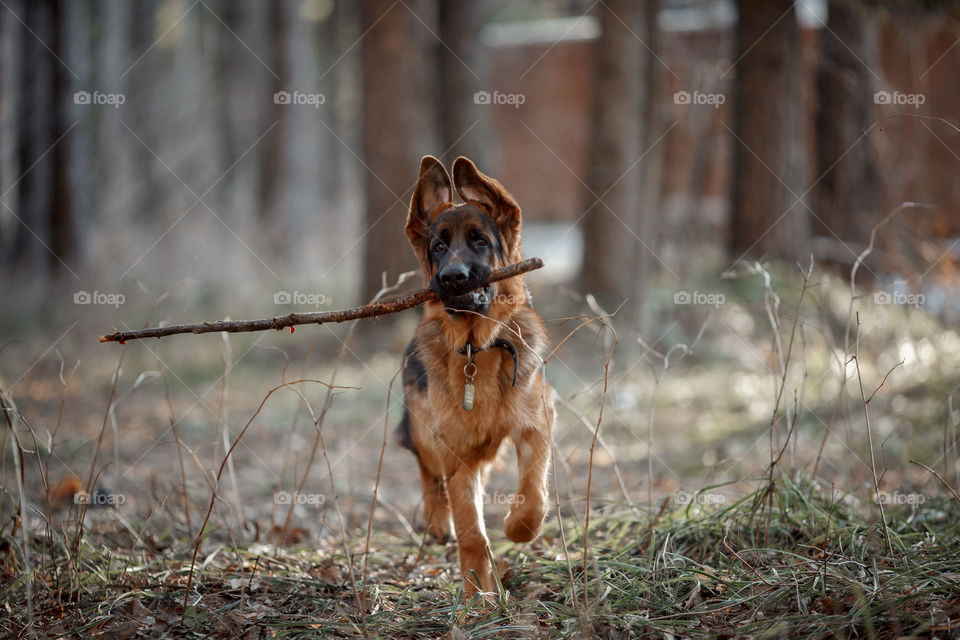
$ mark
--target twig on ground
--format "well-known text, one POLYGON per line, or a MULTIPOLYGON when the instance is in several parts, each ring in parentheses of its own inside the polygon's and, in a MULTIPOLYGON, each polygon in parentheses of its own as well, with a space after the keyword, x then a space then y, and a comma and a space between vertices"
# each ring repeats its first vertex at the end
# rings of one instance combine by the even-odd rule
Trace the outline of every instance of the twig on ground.
MULTIPOLYGON (((694 339, 690 345, 683 343, 676 343, 662 354, 653 347, 676 326, 676 322, 672 323, 653 344, 649 344, 640 336, 636 337, 638 344, 645 350, 640 355, 639 360, 645 360, 654 378, 654 383, 651 389, 650 398, 650 406, 647 424, 647 507, 651 512, 653 508, 652 490, 653 486, 653 434, 657 391, 660 383, 665 376, 670 367, 670 357, 675 349, 681 352, 676 362, 681 361, 690 354, 702 338, 709 321, 709 315, 701 325, 694 339), (648 359, 648 354, 652 354, 663 361, 663 371, 658 373, 653 363, 648 359)), ((665 508, 661 504, 661 511, 665 508)))
POLYGON ((193 551, 183 603, 184 612, 186 612, 191 587, 192 587, 197 556, 218 495, 216 489, 230 457, 232 453, 250 426, 262 410, 267 401, 278 390, 303 382, 308 382, 322 385, 328 387, 333 386, 319 380, 309 379, 302 379, 283 383, 270 389, 258 406, 254 413, 234 440, 230 447, 226 452, 215 477, 214 490, 212 491, 206 514, 193 544, 193 551))
MULTIPOLYGON (((361 613, 361 628, 364 638, 369 637, 367 626, 367 618, 365 610, 365 591, 361 592, 357 588, 358 582, 356 578, 350 547, 343 516, 341 511, 334 478, 333 469, 322 433, 322 424, 325 416, 333 401, 333 386, 346 352, 350 350, 348 345, 358 326, 358 320, 354 320, 351 324, 341 343, 331 376, 331 385, 327 389, 320 418, 314 421, 317 434, 314 447, 319 444, 327 469, 330 482, 332 499, 339 527, 350 579, 358 609, 361 613)), ((370 304, 374 304, 384 296, 399 289, 408 278, 413 276, 416 272, 411 271, 400 274, 396 282, 392 285, 388 285, 386 279, 386 273, 382 274, 383 283, 381 288, 371 299, 370 304)), ((309 470, 309 464, 305 476, 309 470)))
POLYGON ((960 502, 960 496, 947 482, 939 473, 932 468, 924 464, 909 458, 909 462, 922 467, 931 473, 936 477, 958 502, 960 502))
MULTIPOLYGON (((777 423, 777 416, 786 386, 791 356, 797 330, 799 325, 804 298, 809 288, 809 283, 814 267, 814 260, 811 254, 810 264, 806 272, 800 269, 803 283, 799 297, 787 347, 785 353, 781 351, 783 347, 778 333, 779 319, 772 308, 767 307, 768 316, 772 319, 776 318, 776 322, 771 321, 773 330, 777 332, 776 345, 778 358, 781 369, 780 382, 770 423, 771 440, 777 423)), ((774 477, 773 470, 778 465, 789 445, 797 424, 797 411, 795 407, 792 418, 787 404, 786 412, 787 424, 787 433, 783 443, 777 442, 780 447, 779 452, 772 452, 770 464, 768 468, 768 483, 766 492, 762 495, 769 498, 773 493, 774 477)))
MULTIPOLYGON (((620 469, 612 449, 601 434, 597 433, 597 442, 605 452, 610 460, 612 469, 625 503, 632 508, 639 514, 635 506, 631 503, 631 499, 620 469)), ((572 413, 585 428, 592 434, 594 433, 594 428, 589 419, 574 407, 573 404, 564 398, 558 396, 557 401, 559 404, 572 413)))
POLYGON ((874 394, 867 400, 863 387, 860 367, 859 350, 860 326, 859 311, 856 315, 856 325, 857 327, 854 360, 856 367, 857 379, 864 412, 864 416, 870 453, 870 459, 874 490, 876 495, 882 522, 883 530, 888 552, 893 555, 892 543, 890 538, 883 501, 879 499, 880 490, 877 472, 869 411, 868 405, 874 394))
POLYGON ((583 560, 584 582, 584 610, 588 620, 590 611, 589 598, 589 574, 588 569, 589 541, 590 505, 592 482, 592 476, 595 450, 603 417, 608 390, 609 367, 612 360, 615 348, 618 343, 616 332, 611 324, 605 321, 601 321, 611 332, 614 340, 610 346, 604 366, 604 383, 596 425, 593 432, 593 438, 589 452, 584 528, 584 547, 583 560))
POLYGON ((7 400, 2 389, 0 389, 0 410, 3 414, 14 444, 12 448, 14 455, 17 496, 16 521, 11 537, 19 531, 21 535, 22 553, 22 566, 25 583, 25 590, 27 614, 27 625, 23 631, 33 633, 34 618, 33 597, 33 585, 35 577, 31 566, 30 549, 30 532, 24 521, 26 498, 24 486, 25 482, 24 463, 24 451, 22 447, 14 425, 14 418, 19 416, 13 404, 12 398, 7 400))
POLYGON ((384 425, 381 449, 379 455, 373 492, 369 513, 364 551, 364 555, 360 593, 361 603, 361 615, 366 616, 366 588, 368 573, 368 562, 372 529, 376 506, 378 499, 384 456, 388 440, 390 417, 389 411, 392 388, 398 376, 402 374, 404 368, 399 368, 389 382, 387 390, 386 407, 384 413, 384 425))
POLYGON ((844 333, 843 352, 845 356, 844 360, 837 359, 840 376, 840 382, 837 392, 837 399, 825 430, 813 468, 812 474, 816 476, 819 470, 820 464, 827 440, 832 432, 832 428, 838 413, 842 410, 846 413, 846 406, 843 402, 848 377, 847 366, 849 362, 850 346, 850 335, 853 324, 854 306, 856 301, 863 296, 856 293, 856 276, 860 267, 875 248, 878 232, 904 209, 921 208, 928 208, 929 204, 914 202, 903 202, 894 208, 880 221, 871 230, 868 246, 858 255, 851 269, 849 280, 850 293, 844 333))
MULTIPOLYGON (((227 399, 229 392, 229 375, 234 365, 230 340, 228 334, 222 334, 223 348, 222 358, 223 372, 220 379, 221 385, 218 397, 217 420, 220 440, 214 439, 214 448, 213 461, 218 458, 219 448, 221 441, 225 452, 229 446, 228 432, 229 416, 229 410, 227 399)), ((240 492, 232 457, 228 462, 227 470, 232 492, 233 526, 241 527, 243 523, 243 512, 240 502, 240 492)), ((305 370, 300 378, 306 377, 305 370)), ((229 527, 232 535, 233 527, 229 527)), ((296 408, 299 412, 300 405, 296 408)))

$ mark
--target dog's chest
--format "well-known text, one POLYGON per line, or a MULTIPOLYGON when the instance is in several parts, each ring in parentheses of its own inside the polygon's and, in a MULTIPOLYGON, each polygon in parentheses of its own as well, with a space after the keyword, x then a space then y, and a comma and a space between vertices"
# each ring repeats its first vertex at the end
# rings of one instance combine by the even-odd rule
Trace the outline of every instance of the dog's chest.
POLYGON ((429 389, 431 397, 430 406, 439 410, 432 416, 435 433, 451 446, 455 443, 460 447, 477 447, 487 443, 498 442, 507 435, 510 425, 504 423, 503 417, 511 414, 511 408, 516 399, 516 388, 512 387, 512 360, 509 371, 504 370, 507 359, 496 350, 480 352, 474 355, 474 367, 468 367, 465 356, 458 355, 445 359, 443 369, 445 374, 430 382, 429 389), (472 395, 470 409, 464 408, 464 394, 472 395))

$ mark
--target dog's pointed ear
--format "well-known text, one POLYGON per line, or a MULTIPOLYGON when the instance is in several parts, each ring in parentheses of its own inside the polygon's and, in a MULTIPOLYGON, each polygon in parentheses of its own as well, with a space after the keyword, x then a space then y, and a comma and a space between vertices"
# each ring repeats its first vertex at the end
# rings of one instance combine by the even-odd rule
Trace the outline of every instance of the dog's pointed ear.
POLYGON ((520 242, 521 209, 509 192, 496 180, 487 176, 478 170, 472 161, 462 156, 457 158, 453 166, 454 184, 458 194, 465 201, 479 206, 488 213, 497 225, 507 244, 507 253, 513 262, 519 260, 520 242))
POLYGON ((405 228, 407 236, 416 249, 425 243, 432 222, 431 214, 438 206, 452 201, 452 191, 450 177, 440 162, 435 158, 429 155, 422 158, 420 166, 419 178, 412 197, 405 228))

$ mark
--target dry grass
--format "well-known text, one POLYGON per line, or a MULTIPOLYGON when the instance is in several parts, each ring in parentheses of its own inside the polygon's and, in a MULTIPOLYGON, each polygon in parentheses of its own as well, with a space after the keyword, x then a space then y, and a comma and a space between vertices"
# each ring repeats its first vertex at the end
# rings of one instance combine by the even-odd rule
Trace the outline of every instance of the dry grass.
MULTIPOLYGON (((34 630, 55 637, 103 633, 131 638, 137 629, 143 634, 305 637, 361 637, 365 626, 370 637, 397 638, 443 637, 634 637, 956 637, 960 631, 960 502, 934 499, 917 508, 901 507, 890 511, 892 554, 886 552, 882 526, 860 516, 857 501, 850 495, 835 495, 803 474, 778 477, 768 510, 757 511, 764 489, 720 510, 678 505, 667 500, 654 513, 611 506, 594 514, 586 582, 591 595, 589 611, 582 613, 583 588, 572 589, 556 522, 548 527, 541 541, 528 550, 495 545, 509 596, 496 607, 461 601, 457 578, 450 573, 449 548, 419 544, 407 538, 373 533, 365 611, 358 611, 346 559, 335 539, 320 548, 303 549, 253 545, 235 549, 209 547, 185 608, 180 605, 190 569, 188 546, 176 543, 160 552, 141 549, 132 554, 84 543, 74 559, 63 543, 50 548, 51 538, 30 536, 31 551, 40 561, 30 574, 7 574, 2 596, 12 615, 1 623, 5 634, 15 638, 27 628, 25 584, 33 583, 34 630)), ((582 586, 582 531, 572 525, 565 534, 577 584, 582 586)), ((364 530, 349 533, 354 559, 363 553, 364 530)))
MULTIPOLYGON (((419 501, 406 452, 382 451, 384 430, 397 423, 397 389, 383 405, 399 361, 398 350, 359 356, 315 332, 305 352, 292 356, 279 350, 289 335, 275 336, 254 366, 242 358, 259 343, 210 340, 184 358, 175 346, 126 348, 118 362, 97 351, 95 375, 73 378, 68 367, 40 367, 11 394, 4 393, 0 511, 0 592, 5 609, 0 636, 180 636, 265 637, 779 637, 960 638, 960 465, 957 458, 959 336, 922 310, 872 304, 870 292, 852 292, 847 282, 812 271, 778 273, 750 264, 739 276, 701 290, 725 295, 717 307, 669 307, 674 290, 664 286, 650 296, 663 335, 637 337, 621 330, 618 344, 598 320, 564 342, 581 319, 554 323, 559 350, 546 367, 563 398, 555 442, 555 510, 538 542, 522 547, 505 542, 496 529, 505 507, 495 502, 487 507, 493 554, 504 578, 498 605, 462 600, 453 547, 428 544, 419 532, 419 501), (114 509, 72 504, 73 490, 85 486, 130 501, 114 509), (276 504, 277 491, 319 491, 323 508, 276 504), (60 464, 86 468, 77 487, 64 482, 60 464), (194 385, 216 392, 193 394, 194 385)), ((513 473, 497 469, 488 489, 494 496, 510 493, 513 473)), ((568 315, 546 301, 546 318, 568 315)), ((605 315, 592 303, 590 317, 605 315)))

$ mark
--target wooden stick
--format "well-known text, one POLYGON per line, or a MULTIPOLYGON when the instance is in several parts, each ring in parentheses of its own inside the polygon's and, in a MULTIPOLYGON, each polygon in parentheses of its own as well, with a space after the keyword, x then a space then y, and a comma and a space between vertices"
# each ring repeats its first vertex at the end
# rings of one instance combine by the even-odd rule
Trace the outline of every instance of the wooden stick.
MULTIPOLYGON (((229 332, 233 333, 262 331, 272 329, 277 330, 298 325, 341 322, 395 313, 437 298, 436 294, 428 289, 422 289, 390 303, 377 303, 355 307, 350 309, 325 312, 293 313, 268 319, 237 321, 221 321, 174 325, 127 331, 119 331, 98 337, 100 342, 118 342, 122 344, 130 340, 190 333, 197 334, 216 332, 229 332)), ((487 284, 523 274, 543 267, 543 261, 539 258, 534 257, 494 271, 487 280, 487 284)))

